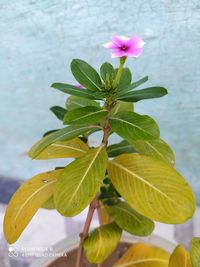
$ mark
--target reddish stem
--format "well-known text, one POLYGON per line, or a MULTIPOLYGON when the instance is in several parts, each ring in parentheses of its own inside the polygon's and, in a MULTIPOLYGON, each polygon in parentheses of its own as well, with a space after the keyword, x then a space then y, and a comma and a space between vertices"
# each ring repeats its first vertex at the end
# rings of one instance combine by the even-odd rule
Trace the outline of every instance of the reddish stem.
POLYGON ((78 250, 77 257, 76 267, 82 267, 83 265, 83 243, 86 238, 87 238, 89 230, 93 216, 95 210, 98 206, 98 201, 99 193, 98 193, 93 200, 90 205, 89 208, 87 216, 83 230, 81 234, 80 235, 80 242, 78 250))

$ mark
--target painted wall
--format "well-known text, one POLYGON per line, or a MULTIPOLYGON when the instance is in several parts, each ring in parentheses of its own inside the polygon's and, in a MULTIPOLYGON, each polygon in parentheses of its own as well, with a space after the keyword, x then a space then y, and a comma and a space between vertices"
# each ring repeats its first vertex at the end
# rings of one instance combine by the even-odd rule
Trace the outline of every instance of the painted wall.
POLYGON ((198 0, 140 0, 136 1, 126 0, 101 0, 97 1, 89 0, 78 1, 74 0, 16 0, 0 0, 0 96, 1 100, 0 109, 0 175, 25 179, 36 173, 54 167, 55 163, 40 162, 32 161, 26 157, 26 152, 32 143, 38 139, 45 130, 61 127, 55 118, 49 113, 48 108, 55 104, 64 104, 66 96, 50 88, 51 82, 74 82, 69 70, 69 64, 72 58, 81 58, 88 61, 98 69, 102 61, 110 60, 117 65, 117 61, 109 58, 109 53, 102 46, 112 35, 117 34, 130 36, 135 33, 142 35, 146 42, 144 54, 137 60, 129 60, 128 65, 133 71, 134 78, 136 79, 148 74, 150 78, 149 85, 165 85, 169 90, 169 95, 159 100, 144 101, 136 105, 136 111, 153 116, 160 123, 162 136, 176 151, 178 168, 193 186, 196 193, 200 197, 200 88, 200 4, 198 0))

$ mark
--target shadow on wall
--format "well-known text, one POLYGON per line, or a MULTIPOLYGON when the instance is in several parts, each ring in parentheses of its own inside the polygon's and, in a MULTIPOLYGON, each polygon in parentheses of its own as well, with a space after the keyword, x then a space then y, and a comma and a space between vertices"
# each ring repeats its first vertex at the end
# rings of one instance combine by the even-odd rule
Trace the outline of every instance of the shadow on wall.
POLYGON ((19 187, 22 183, 20 180, 8 177, 0 176, 0 203, 7 204, 14 193, 19 187))

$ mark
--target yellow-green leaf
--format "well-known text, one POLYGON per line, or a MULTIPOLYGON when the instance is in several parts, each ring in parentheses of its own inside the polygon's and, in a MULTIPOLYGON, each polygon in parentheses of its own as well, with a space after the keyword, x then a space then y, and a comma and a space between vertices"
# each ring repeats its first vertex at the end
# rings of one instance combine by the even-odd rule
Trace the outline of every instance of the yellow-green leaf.
POLYGON ((114 205, 108 206, 106 208, 108 212, 111 216, 117 225, 122 229, 134 235, 141 236, 147 236, 151 234, 154 229, 154 222, 151 220, 140 214, 131 208, 127 203, 121 201, 114 205))
POLYGON ((41 208, 49 210, 54 209, 55 209, 54 199, 53 194, 42 206, 41 208))
MULTIPOLYGON (((73 139, 68 141, 59 141, 52 144, 42 151, 35 159, 42 160, 52 159, 57 158, 76 158, 81 156, 84 155, 89 148, 88 147, 83 141, 78 138, 73 139)), ((32 156, 31 150, 29 153, 30 157, 32 156)))
POLYGON ((87 258, 89 262, 97 264, 102 262, 106 260, 106 259, 114 250, 118 244, 120 240, 122 231, 115 223, 113 223, 109 224, 103 225, 97 228, 89 234, 89 236, 84 242, 84 250, 87 258))
POLYGON ((167 252, 162 249, 155 246, 149 245, 142 243, 136 243, 127 250, 127 251, 122 257, 114 266, 115 267, 168 267, 169 255, 167 252))
POLYGON ((76 215, 86 208, 87 206, 92 200, 98 191, 103 180, 104 179, 107 165, 107 155, 106 150, 104 146, 99 147, 94 149, 89 150, 85 155, 77 159, 68 165, 64 170, 61 176, 56 185, 54 197, 56 208, 62 215, 67 216, 72 216, 76 215))
POLYGON ((167 162, 172 165, 174 165, 175 161, 175 156, 172 150, 168 144, 161 139, 156 139, 154 140, 150 140, 146 141, 144 140, 132 142, 134 148, 141 154, 148 155, 156 158, 167 162))
POLYGON ((188 252, 186 250, 182 245, 178 245, 175 249, 171 256, 169 262, 169 266, 167 267, 192 267, 190 256, 188 252))
POLYGON ((194 237, 196 238, 193 238, 190 244, 190 252, 192 264, 192 267, 199 267, 200 265, 200 238, 194 237))
POLYGON ((132 208, 138 212, 151 219, 161 222, 175 224, 182 223, 193 216, 195 208, 195 200, 194 195, 190 187, 186 181, 175 169, 165 162, 159 160, 148 156, 137 154, 123 154, 108 163, 108 175, 116 189, 132 208))
POLYGON ((50 145, 58 141, 64 141, 71 140, 80 135, 81 134, 94 130, 98 129, 101 127, 99 126, 92 126, 81 125, 77 126, 69 126, 49 134, 37 142, 30 150, 28 154, 31 158, 35 158, 45 149, 50 145))
POLYGON ((57 179, 63 170, 55 170, 39 174, 35 176, 23 184, 15 193, 11 199, 7 207, 5 216, 4 221, 4 231, 6 239, 9 243, 14 243, 19 237, 32 218, 40 207, 52 196, 57 179))
POLYGON ((99 220, 101 224, 108 224, 110 221, 110 217, 104 205, 101 203, 98 209, 98 214, 99 220))

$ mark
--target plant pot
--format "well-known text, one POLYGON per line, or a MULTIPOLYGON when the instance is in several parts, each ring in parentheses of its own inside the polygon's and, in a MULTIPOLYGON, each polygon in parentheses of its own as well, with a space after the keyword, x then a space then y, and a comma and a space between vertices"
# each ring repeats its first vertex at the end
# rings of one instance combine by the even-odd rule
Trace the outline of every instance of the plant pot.
MULTIPOLYGON (((39 259, 29 266, 32 267, 75 267, 76 255, 79 240, 78 236, 70 238, 65 239, 58 243, 53 247, 53 253, 60 255, 66 254, 66 257, 56 257, 54 256, 46 258, 39 259)), ((102 267, 110 267, 121 257, 131 244, 139 242, 143 242, 157 246, 158 246, 171 253, 176 246, 175 242, 173 243, 155 235, 148 237, 143 238, 139 238, 128 235, 123 235, 120 243, 116 249, 110 257, 106 261, 102 267)), ((85 263, 84 267, 92 267, 97 265, 88 264, 84 258, 85 263)))

